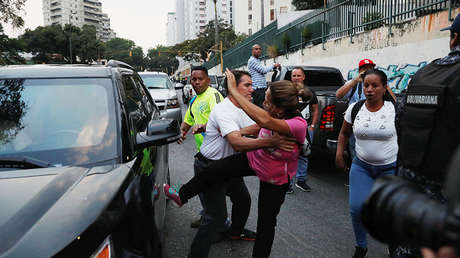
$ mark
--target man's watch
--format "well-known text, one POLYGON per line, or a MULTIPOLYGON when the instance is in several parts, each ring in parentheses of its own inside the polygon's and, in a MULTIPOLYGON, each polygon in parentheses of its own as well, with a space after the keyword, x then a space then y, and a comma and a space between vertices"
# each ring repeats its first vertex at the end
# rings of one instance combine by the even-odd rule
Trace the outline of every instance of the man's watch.
POLYGON ((312 124, 308 127, 315 128, 315 126, 316 125, 312 124))

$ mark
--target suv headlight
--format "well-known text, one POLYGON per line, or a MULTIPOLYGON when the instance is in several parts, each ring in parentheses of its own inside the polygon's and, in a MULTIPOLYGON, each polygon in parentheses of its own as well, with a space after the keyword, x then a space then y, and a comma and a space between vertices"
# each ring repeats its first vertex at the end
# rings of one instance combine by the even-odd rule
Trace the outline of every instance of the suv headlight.
POLYGON ((96 252, 95 251, 91 257, 92 258, 109 258, 114 257, 113 250, 113 244, 110 236, 108 236, 98 248, 96 252))
POLYGON ((178 97, 172 99, 168 99, 167 102, 167 109, 174 108, 178 108, 179 106, 179 102, 177 98, 178 97))

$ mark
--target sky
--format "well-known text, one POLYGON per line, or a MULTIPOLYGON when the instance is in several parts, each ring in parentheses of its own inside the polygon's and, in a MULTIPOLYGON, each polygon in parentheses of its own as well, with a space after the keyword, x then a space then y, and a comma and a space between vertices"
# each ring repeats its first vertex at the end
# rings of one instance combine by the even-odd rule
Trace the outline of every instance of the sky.
MULTIPOLYGON (((142 47, 145 53, 150 48, 154 47, 160 44, 165 46, 166 42, 166 30, 167 12, 174 12, 174 0, 101 0, 102 4, 102 12, 107 13, 111 20, 111 26, 118 37, 129 39, 134 41, 137 45, 142 47)), ((24 12, 22 14, 25 21, 25 26, 20 29, 14 29, 9 26, 5 26, 4 30, 7 35, 11 37, 16 37, 22 34, 26 28, 33 29, 39 26, 43 26, 42 0, 27 0, 24 12)))

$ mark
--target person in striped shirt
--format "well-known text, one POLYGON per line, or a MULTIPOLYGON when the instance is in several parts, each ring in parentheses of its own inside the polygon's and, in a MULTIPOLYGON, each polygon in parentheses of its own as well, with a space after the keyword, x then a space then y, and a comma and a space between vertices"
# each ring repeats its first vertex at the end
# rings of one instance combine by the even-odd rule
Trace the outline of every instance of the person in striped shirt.
POLYGON ((253 103, 257 105, 263 109, 263 102, 265 99, 265 92, 267 88, 267 84, 265 76, 268 72, 272 71, 275 67, 277 68, 281 67, 279 63, 274 64, 270 66, 265 67, 261 65, 260 57, 262 54, 262 49, 260 45, 256 44, 252 47, 252 55, 248 61, 248 71, 251 75, 253 83, 253 87, 254 91, 252 94, 253 99, 253 103))

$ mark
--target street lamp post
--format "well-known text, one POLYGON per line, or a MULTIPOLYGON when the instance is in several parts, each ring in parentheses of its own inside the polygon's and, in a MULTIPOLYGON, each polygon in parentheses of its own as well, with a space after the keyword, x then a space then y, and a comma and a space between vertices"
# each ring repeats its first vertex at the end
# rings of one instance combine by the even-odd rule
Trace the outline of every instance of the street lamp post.
POLYGON ((217 5, 217 0, 213 0, 214 4, 215 18, 215 45, 217 48, 219 41, 219 37, 218 26, 218 22, 217 5))
POLYGON ((70 61, 71 65, 73 62, 72 45, 72 23, 71 18, 72 20, 72 15, 77 13, 77 12, 72 10, 70 11, 69 20, 70 27, 69 44, 69 49, 70 61))

